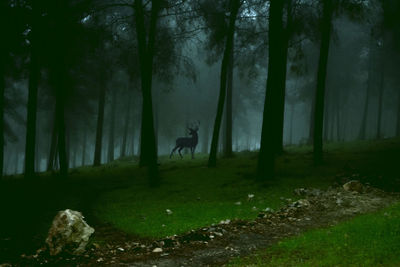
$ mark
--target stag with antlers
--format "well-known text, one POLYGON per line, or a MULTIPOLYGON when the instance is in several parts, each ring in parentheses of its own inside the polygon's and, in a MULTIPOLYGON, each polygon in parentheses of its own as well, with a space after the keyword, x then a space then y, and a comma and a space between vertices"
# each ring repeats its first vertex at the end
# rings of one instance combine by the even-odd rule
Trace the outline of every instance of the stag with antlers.
POLYGON ((181 137, 177 139, 176 140, 176 145, 171 152, 170 157, 171 158, 174 152, 178 149, 178 152, 181 158, 183 158, 181 151, 184 148, 190 148, 192 159, 194 159, 194 152, 196 147, 198 143, 198 132, 200 123, 198 120, 197 125, 189 127, 187 127, 188 132, 189 130, 189 135, 191 135, 191 137, 181 137))

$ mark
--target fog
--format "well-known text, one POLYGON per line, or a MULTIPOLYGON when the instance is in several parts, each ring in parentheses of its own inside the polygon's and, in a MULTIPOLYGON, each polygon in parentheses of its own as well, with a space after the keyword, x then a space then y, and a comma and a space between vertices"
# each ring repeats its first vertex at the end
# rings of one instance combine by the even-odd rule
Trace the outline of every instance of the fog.
MULTIPOLYGON (((5 1, 1 8, 6 8, 17 14, 29 10, 38 14, 40 22, 21 17, 14 18, 18 23, 3 25, 10 44, 0 47, 3 53, 4 105, 0 107, 4 112, 4 175, 24 174, 26 165, 28 110, 30 104, 37 115, 34 139, 34 172, 41 172, 59 169, 59 128, 56 104, 63 102, 62 116, 65 120, 65 144, 68 169, 93 165, 99 128, 99 115, 102 108, 104 113, 101 141, 101 165, 115 160, 138 161, 143 149, 149 149, 143 141, 142 120, 150 115, 143 115, 143 86, 146 68, 152 62, 150 80, 151 106, 157 155, 161 157, 169 155, 178 137, 189 137, 187 128, 198 128, 198 142, 195 153, 210 153, 221 86, 221 71, 229 23, 229 1, 191 1, 172 3, 164 0, 158 14, 152 58, 140 54, 140 45, 134 1, 93 1, 82 7, 74 1, 62 1, 66 11, 60 11, 53 4, 42 1, 36 5, 28 1, 5 1), (38 73, 36 105, 28 100, 36 69, 38 73), (99 107, 103 88, 105 95, 103 108, 99 107), (73 13, 73 18, 63 21, 56 16, 63 18, 73 13), (33 67, 33 55, 39 59, 33 67)), ((359 7, 346 6, 334 8, 327 68, 323 122, 323 142, 343 142, 364 139, 388 138, 400 135, 399 23, 384 3, 398 7, 393 1, 360 1, 359 7)), ((260 150, 267 79, 271 72, 268 68, 269 52, 269 1, 240 1, 233 38, 232 67, 232 152, 260 150)), ((283 146, 312 145, 315 96, 319 66, 321 37, 322 1, 291 1, 291 13, 284 11, 283 24, 287 26, 288 43, 283 128, 283 146), (289 16, 293 25, 289 28, 289 16)), ((227 133, 227 105, 225 101, 217 152, 224 155, 227 133)), ((143 6, 146 35, 146 44, 151 44, 151 3, 143 6)), ((227 85, 230 83, 228 62, 227 85)))

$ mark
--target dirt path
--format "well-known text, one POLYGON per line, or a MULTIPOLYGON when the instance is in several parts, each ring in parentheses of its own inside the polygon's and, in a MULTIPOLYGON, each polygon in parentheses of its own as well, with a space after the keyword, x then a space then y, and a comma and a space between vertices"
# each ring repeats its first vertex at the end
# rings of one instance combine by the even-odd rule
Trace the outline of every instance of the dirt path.
POLYGON ((50 259, 40 255, 27 256, 26 260, 68 266, 155 266, 159 267, 166 266, 219 266, 228 262, 232 257, 248 255, 254 250, 267 247, 286 237, 293 236, 310 229, 336 225, 339 222, 353 217, 357 215, 375 211, 397 202, 400 198, 399 194, 389 194, 374 188, 363 186, 359 193, 354 191, 346 191, 341 187, 333 188, 323 191, 316 189, 297 189, 296 193, 303 199, 296 201, 286 200, 289 204, 275 212, 267 211, 259 214, 258 218, 253 221, 223 221, 219 224, 189 232, 183 235, 170 237, 153 242, 144 240, 132 241, 130 237, 122 233, 116 233, 114 229, 104 226, 96 229, 98 235, 107 240, 104 245, 93 244, 86 255, 76 258, 50 259))

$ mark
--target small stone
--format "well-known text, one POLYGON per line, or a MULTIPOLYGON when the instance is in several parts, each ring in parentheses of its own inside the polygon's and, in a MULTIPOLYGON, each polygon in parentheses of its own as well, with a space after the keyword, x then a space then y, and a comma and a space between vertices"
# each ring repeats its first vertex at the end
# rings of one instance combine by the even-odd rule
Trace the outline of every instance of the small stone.
POLYGON ((241 202, 239 201, 234 203, 236 205, 241 205, 241 202))
POLYGON ((152 252, 156 253, 160 253, 163 252, 162 248, 155 248, 155 250, 154 248, 152 252))
POLYGON ((254 198, 254 194, 248 194, 248 200, 250 200, 254 198))
POLYGON ((103 262, 104 260, 104 259, 100 257, 100 258, 97 259, 97 262, 103 262))
POLYGON ((122 252, 126 250, 125 249, 120 247, 117 249, 122 252))
POLYGON ((266 212, 270 212, 269 213, 273 212, 273 209, 272 209, 268 207, 267 208, 266 207, 264 211, 266 212))
POLYGON ((170 209, 166 209, 166 213, 169 215, 171 215, 173 213, 170 209))
POLYGON ((357 180, 353 180, 348 182, 343 185, 343 189, 350 192, 355 192, 362 193, 364 188, 364 186, 357 180))

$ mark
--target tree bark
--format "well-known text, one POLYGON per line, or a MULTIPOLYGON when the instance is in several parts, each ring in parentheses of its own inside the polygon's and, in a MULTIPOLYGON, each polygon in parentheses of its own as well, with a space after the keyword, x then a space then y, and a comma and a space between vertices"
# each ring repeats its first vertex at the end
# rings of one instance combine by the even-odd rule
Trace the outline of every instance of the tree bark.
POLYGON ((269 32, 268 74, 265 99, 260 147, 257 166, 257 176, 258 180, 266 180, 274 177, 275 171, 276 143, 279 138, 277 135, 279 134, 280 120, 282 116, 281 112, 283 112, 280 101, 283 94, 281 91, 284 90, 283 86, 284 72, 286 67, 284 46, 285 39, 283 25, 283 16, 284 0, 270 1, 269 32))
POLYGON ((384 84, 384 64, 381 65, 383 65, 381 69, 380 77, 379 92, 378 102, 377 123, 377 128, 376 139, 380 139, 383 137, 382 134, 382 114, 383 102, 384 84))
POLYGON ((213 132, 211 145, 209 158, 208 163, 208 167, 216 167, 218 143, 221 125, 226 94, 227 76, 227 70, 232 49, 233 49, 233 43, 235 28, 235 24, 238 11, 240 4, 238 0, 231 1, 229 22, 229 26, 226 39, 225 48, 221 65, 220 84, 220 91, 218 100, 217 111, 215 119, 213 132))
POLYGON ((292 18, 292 0, 287 0, 286 15, 286 26, 283 30, 284 32, 283 51, 283 55, 282 60, 284 64, 284 68, 282 72, 282 76, 281 81, 279 92, 280 92, 278 102, 277 104, 279 109, 278 114, 277 122, 276 145, 275 149, 277 154, 281 154, 283 151, 283 142, 284 120, 285 101, 286 89, 287 64, 287 60, 289 44, 293 21, 292 18))
POLYGON ((141 83, 143 103, 142 110, 141 145, 140 166, 147 166, 150 187, 158 186, 160 182, 159 180, 156 145, 154 126, 154 121, 152 101, 152 83, 153 63, 155 39, 157 22, 160 9, 160 0, 152 0, 150 23, 149 31, 147 35, 146 32, 143 5, 141 0, 135 0, 134 6, 135 8, 135 22, 138 44, 139 63, 140 67, 141 83))
POLYGON ((231 157, 232 155, 232 131, 233 125, 232 112, 233 90, 233 80, 234 58, 234 36, 232 42, 232 47, 230 55, 230 58, 228 66, 227 89, 227 97, 225 115, 225 135, 224 152, 224 156, 227 157, 231 157))
POLYGON ((31 33, 30 46, 31 44, 30 54, 28 95, 27 114, 26 142, 25 153, 25 179, 33 176, 35 172, 35 153, 36 131, 37 109, 37 100, 39 77, 40 73, 40 69, 38 61, 37 40, 37 35, 38 13, 36 9, 36 5, 32 1, 32 11, 33 13, 31 25, 31 33))
POLYGON ((4 129, 4 105, 5 83, 5 52, 3 51, 4 47, 1 47, 0 50, 0 180, 1 180, 3 176, 4 166, 4 142, 5 138, 4 129))
POLYGON ((363 115, 359 133, 358 138, 360 140, 365 140, 366 138, 366 130, 368 114, 370 98, 370 94, 372 81, 373 67, 373 49, 374 47, 373 34, 371 29, 370 43, 369 46, 368 71, 367 85, 366 92, 366 96, 364 106, 363 115))
POLYGON ((108 148, 108 162, 110 162, 114 161, 114 153, 115 149, 114 144, 115 122, 116 104, 117 93, 115 89, 114 89, 112 93, 111 113, 111 117, 109 130, 109 134, 108 139, 109 137, 108 148))
POLYGON ((54 112, 53 130, 52 128, 51 142, 48 161, 47 167, 47 171, 52 171, 54 168, 55 159, 57 142, 57 125, 56 116, 54 112))
MULTIPOLYGON (((67 177, 68 173, 68 161, 66 149, 65 123, 64 110, 64 92, 65 88, 61 81, 57 89, 56 108, 56 116, 58 135, 58 155, 60 170, 60 177, 67 177)), ((64 73, 60 75, 65 75, 64 73)))
POLYGON ((322 136, 323 132, 324 105, 327 70, 329 51, 331 32, 332 25, 331 24, 333 11, 332 0, 323 0, 323 13, 322 32, 322 36, 320 48, 320 56, 318 66, 317 86, 315 98, 314 132, 313 152, 314 160, 314 164, 317 165, 321 164, 323 160, 323 140, 322 136))
POLYGON ((400 136, 400 89, 399 87, 398 94, 397 109, 397 123, 396 132, 396 136, 400 136))
POLYGON ((131 104, 131 99, 132 93, 127 93, 129 94, 127 104, 126 112, 125 117, 125 121, 123 135, 122 141, 121 150, 120 156, 121 158, 126 156, 127 144, 127 139, 130 122, 131 104))
MULTIPOLYGON (((98 114, 97 121, 96 138, 95 142, 94 161, 93 166, 101 166, 102 144, 103 129, 104 119, 105 95, 106 91, 105 81, 103 79, 100 83, 99 99, 98 106, 98 114)), ((103 75, 105 73, 102 73, 102 77, 103 75)))
POLYGON ((83 128, 84 133, 83 136, 82 151, 81 166, 85 166, 86 158, 86 153, 87 137, 87 129, 85 125, 83 128))

